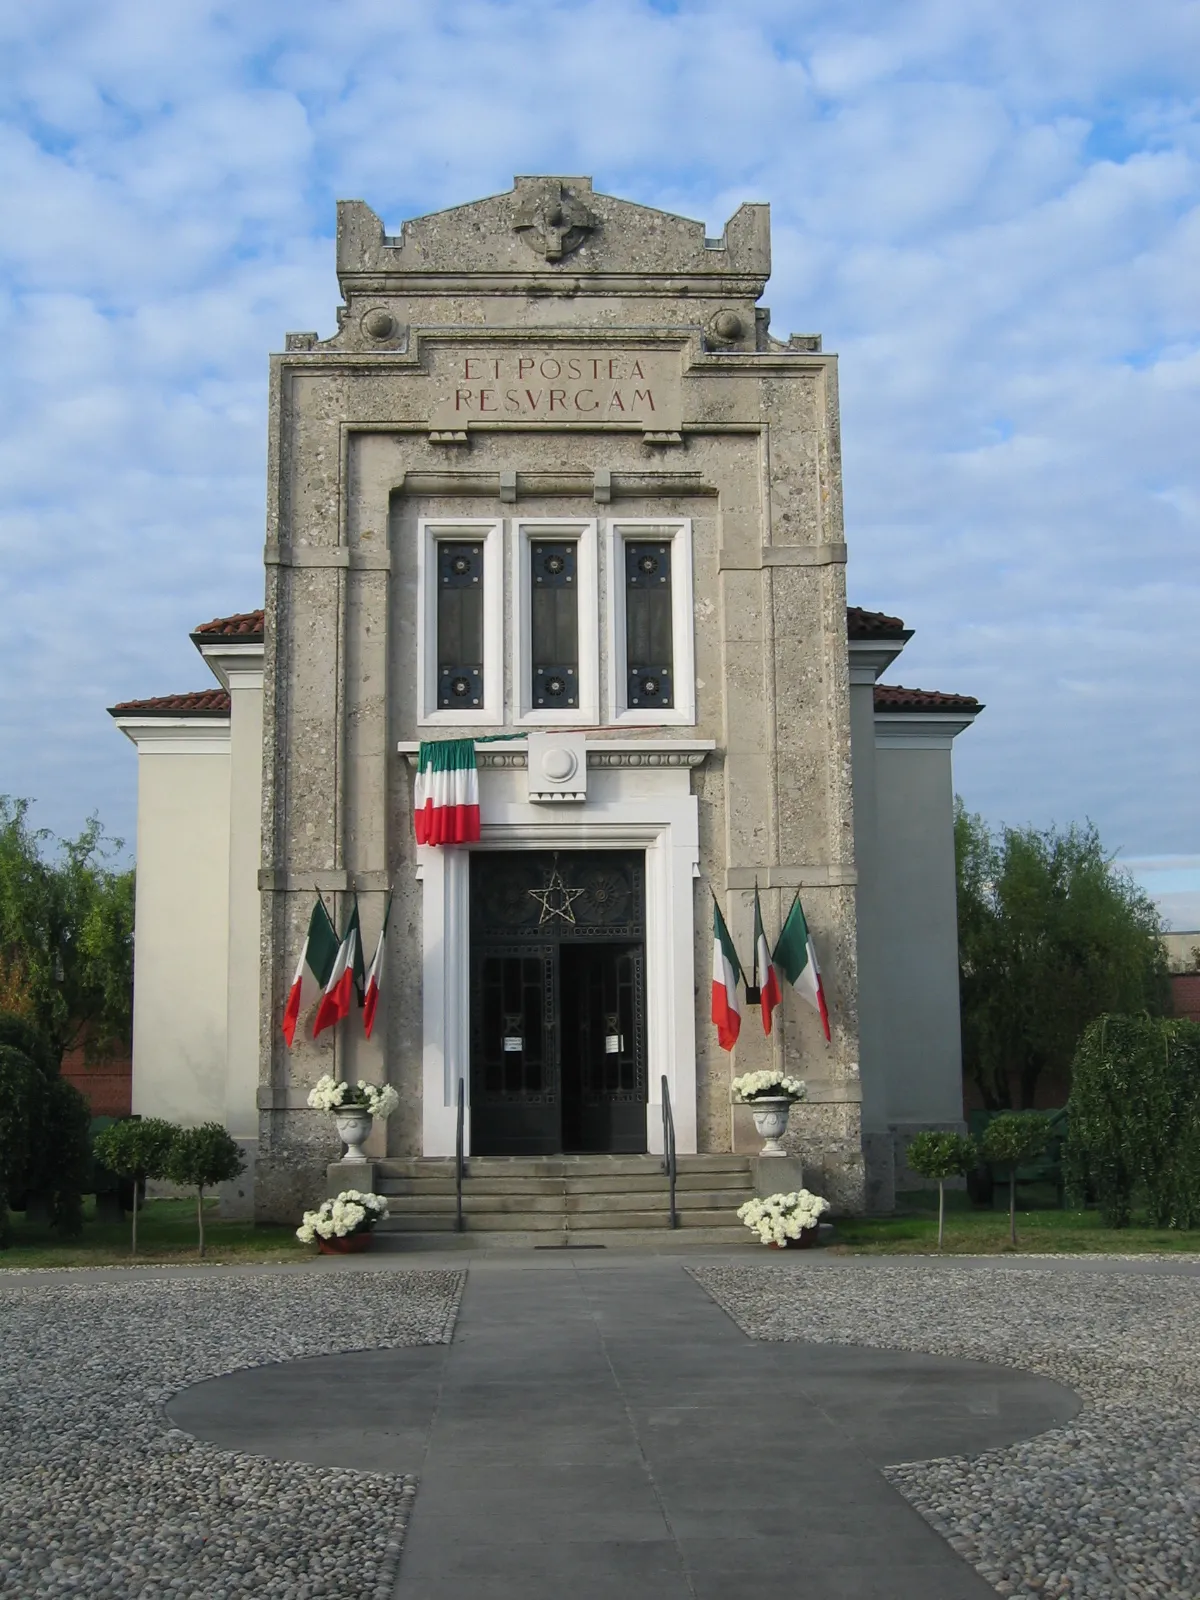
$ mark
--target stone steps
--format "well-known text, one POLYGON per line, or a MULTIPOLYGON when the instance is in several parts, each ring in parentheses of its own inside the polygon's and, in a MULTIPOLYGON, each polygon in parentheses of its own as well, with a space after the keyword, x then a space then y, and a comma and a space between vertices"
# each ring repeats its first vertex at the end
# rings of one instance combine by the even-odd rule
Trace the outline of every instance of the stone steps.
POLYGON ((667 1179, 660 1156, 473 1157, 468 1160, 463 1185, 463 1233, 457 1233, 454 1162, 448 1159, 400 1158, 377 1163, 374 1187, 389 1198, 390 1215, 375 1231, 382 1248, 459 1247, 468 1235, 486 1239, 489 1247, 535 1243, 607 1243, 612 1240, 662 1243, 664 1235, 724 1246, 750 1237, 736 1220, 736 1208, 755 1192, 749 1158, 729 1155, 680 1157, 676 1194, 678 1229, 669 1228, 667 1179))
POLYGON ((458 1233, 451 1231, 376 1231, 373 1249, 386 1252, 457 1251, 502 1251, 516 1249, 552 1251, 615 1249, 648 1250, 666 1253, 717 1248, 721 1250, 763 1248, 741 1224, 670 1229, 664 1225, 653 1228, 638 1228, 553 1231, 487 1230, 458 1233))

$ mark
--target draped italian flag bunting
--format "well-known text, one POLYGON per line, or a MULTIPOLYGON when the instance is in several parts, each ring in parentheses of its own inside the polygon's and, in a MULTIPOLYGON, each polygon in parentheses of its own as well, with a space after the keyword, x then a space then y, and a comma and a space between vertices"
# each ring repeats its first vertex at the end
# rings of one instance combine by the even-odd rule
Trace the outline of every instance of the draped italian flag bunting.
POLYGON ((713 964, 711 1014, 717 1029, 719 1046, 727 1051, 732 1049, 740 1031, 741 1019, 738 988, 742 975, 736 952, 718 905, 714 898, 713 945, 713 964))
POLYGON ((392 903, 392 895, 389 890, 376 950, 367 978, 363 1006, 364 1031, 367 1038, 371 1037, 375 1019, 381 987, 384 961, 386 932, 392 903))
POLYGON ((781 991, 778 977, 770 954, 763 924, 758 888, 755 884, 754 913, 755 968, 760 987, 760 1002, 762 1021, 765 1034, 771 1035, 773 1012, 781 999, 781 991))
POLYGON ((460 844, 480 840, 479 788, 474 740, 470 739, 421 742, 414 800, 416 842, 422 845, 460 844))
POLYGON ((339 954, 339 940, 332 922, 322 900, 318 897, 312 912, 305 942, 288 996, 281 1027, 287 1044, 291 1049, 299 1019, 324 992, 339 954))
POLYGON ((831 1037, 826 1003, 815 951, 799 898, 798 892, 777 941, 773 959, 774 966, 780 975, 800 996, 818 1011, 826 1040, 831 1037))
POLYGON ((313 1037, 350 1014, 356 988, 361 993, 363 970, 358 908, 356 897, 346 929, 327 980, 313 1027, 313 1037))

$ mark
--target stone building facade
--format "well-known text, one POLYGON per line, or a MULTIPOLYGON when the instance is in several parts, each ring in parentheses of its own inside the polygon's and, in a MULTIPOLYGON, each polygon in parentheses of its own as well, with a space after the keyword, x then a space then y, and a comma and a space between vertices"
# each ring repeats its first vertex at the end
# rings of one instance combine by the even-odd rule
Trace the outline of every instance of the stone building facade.
POLYGON ((754 1132, 729 1095, 730 1074, 776 1064, 808 1081, 791 1133, 813 1182, 843 1209, 889 1204, 897 1131, 961 1120, 949 748, 980 708, 971 698, 884 687, 876 682, 910 635, 897 619, 847 608, 836 363, 815 335, 776 340, 760 302, 771 267, 767 206, 743 205, 716 239, 698 223, 597 193, 584 178, 517 178, 512 192, 408 222, 396 237, 359 201, 338 206, 337 270, 343 299, 333 337, 291 333, 272 365, 264 611, 207 624, 193 635, 222 689, 112 708, 140 752, 138 930, 161 921, 169 948, 140 938, 135 999, 135 1109, 219 1113, 254 1154, 257 1214, 289 1217, 321 1191, 335 1136, 305 1098, 320 1073, 394 1083, 402 1108, 373 1134, 379 1154, 449 1155, 454 1147, 458 1082, 464 1082, 468 1148, 495 1153, 660 1149, 665 1082, 681 1151, 746 1150, 754 1132), (815 1014, 786 997, 770 1039, 749 1010, 732 1061, 708 1022, 713 894, 747 957, 756 882, 771 938, 799 889, 821 961, 833 1033, 827 1046, 815 1014), (341 923, 356 892, 369 952, 393 890, 382 1020, 369 1041, 354 1020, 287 1050, 279 1020, 317 888, 341 923), (481 841, 468 848, 417 847, 412 824, 414 769, 421 740, 479 738, 481 841), (183 940, 204 941, 211 1002, 191 1067, 166 1048, 165 974, 183 940), (167 927, 181 869, 210 908, 192 929, 167 927), (193 793, 205 808, 187 866, 171 865, 193 793))

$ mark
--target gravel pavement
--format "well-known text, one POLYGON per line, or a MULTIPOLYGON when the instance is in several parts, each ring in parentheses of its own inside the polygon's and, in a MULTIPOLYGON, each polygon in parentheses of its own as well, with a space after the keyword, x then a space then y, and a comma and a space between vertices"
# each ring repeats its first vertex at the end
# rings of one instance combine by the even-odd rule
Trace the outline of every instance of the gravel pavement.
POLYGON ((1099 1600, 1197 1600, 1200 1584, 1200 1280, 1187 1276, 1079 1274, 998 1266, 963 1272, 947 1264, 858 1261, 843 1264, 698 1267, 692 1273, 750 1337, 900 1348, 989 1361, 1043 1373, 1072 1387, 1086 1402, 1071 1424, 1014 1446, 980 1456, 894 1466, 886 1474, 935 1528, 1003 1595, 1099 1600))
POLYGON ((0 1301, 0 1594, 22 1600, 62 1596, 102 1597, 106 1600, 237 1600, 241 1595, 286 1600, 385 1600, 392 1594, 401 1538, 415 1488, 411 1479, 295 1465, 229 1453, 172 1429, 161 1410, 166 1399, 187 1385, 244 1367, 348 1350, 449 1342, 464 1280, 461 1271, 387 1271, 347 1274, 132 1279, 84 1285, 4 1284, 0 1301))

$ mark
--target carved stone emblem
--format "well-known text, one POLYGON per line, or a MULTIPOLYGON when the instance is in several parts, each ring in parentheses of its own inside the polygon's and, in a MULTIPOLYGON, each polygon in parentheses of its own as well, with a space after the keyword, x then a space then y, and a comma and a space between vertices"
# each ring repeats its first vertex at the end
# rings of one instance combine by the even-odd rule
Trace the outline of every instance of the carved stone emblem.
POLYGON ((597 219, 590 209, 558 180, 550 179, 525 191, 514 208, 513 227, 529 247, 548 261, 558 261, 580 245, 586 236, 596 225, 597 219))

